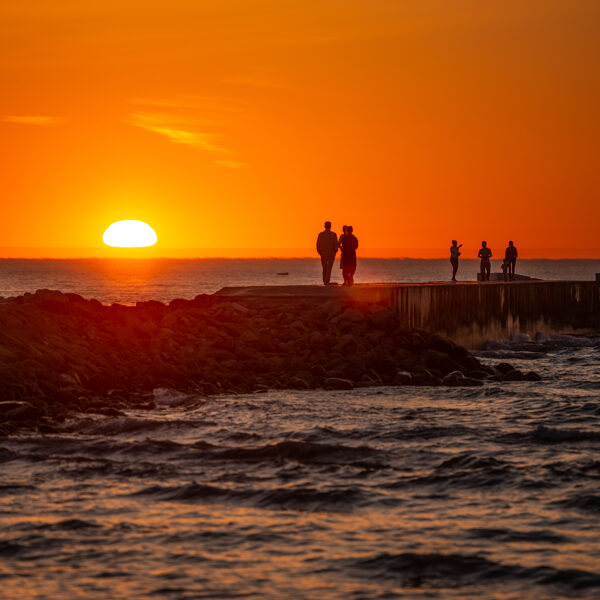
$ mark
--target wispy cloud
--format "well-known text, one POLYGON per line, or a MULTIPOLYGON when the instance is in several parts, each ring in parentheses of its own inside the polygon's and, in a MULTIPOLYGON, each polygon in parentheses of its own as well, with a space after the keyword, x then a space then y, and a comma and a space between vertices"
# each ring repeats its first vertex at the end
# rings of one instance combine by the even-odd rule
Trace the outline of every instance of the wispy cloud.
POLYGON ((232 123, 244 118, 244 108, 242 103, 234 100, 208 96, 184 96, 172 98, 136 98, 131 101, 139 109, 131 113, 126 120, 128 124, 162 136, 171 143, 186 145, 213 155, 215 159, 214 164, 221 167, 238 168, 247 165, 237 159, 236 153, 223 144, 224 133, 230 129, 232 123))
POLYGON ((0 117, 0 121, 8 123, 39 126, 54 126, 60 124, 63 120, 57 117, 38 115, 6 115, 0 117))
POLYGON ((168 115, 160 113, 137 112, 131 114, 126 121, 129 124, 147 130, 165 137, 172 143, 189 145, 210 152, 223 153, 228 151, 214 143, 215 135, 207 132, 196 129, 196 124, 185 120, 178 116, 168 115))

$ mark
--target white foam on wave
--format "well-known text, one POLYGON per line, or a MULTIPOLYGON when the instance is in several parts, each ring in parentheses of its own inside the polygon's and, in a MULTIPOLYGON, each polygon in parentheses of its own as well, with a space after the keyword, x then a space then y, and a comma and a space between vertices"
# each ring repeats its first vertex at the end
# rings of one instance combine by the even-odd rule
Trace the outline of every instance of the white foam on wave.
POLYGON ((63 427, 62 431, 68 433, 78 433, 88 435, 114 435, 125 433, 146 432, 161 428, 169 425, 170 421, 148 418, 139 418, 131 416, 124 416, 113 418, 86 418, 71 422, 63 427))
POLYGON ((167 388, 155 388, 152 393, 154 402, 158 404, 173 406, 177 406, 186 403, 190 399, 190 395, 167 388))
POLYGON ((541 351, 563 347, 568 348, 579 348, 594 347, 600 345, 600 337, 566 334, 548 334, 541 332, 537 332, 533 340, 528 334, 519 333, 513 334, 510 339, 503 339, 487 340, 485 347, 486 350, 511 350, 520 349, 534 351, 541 351))

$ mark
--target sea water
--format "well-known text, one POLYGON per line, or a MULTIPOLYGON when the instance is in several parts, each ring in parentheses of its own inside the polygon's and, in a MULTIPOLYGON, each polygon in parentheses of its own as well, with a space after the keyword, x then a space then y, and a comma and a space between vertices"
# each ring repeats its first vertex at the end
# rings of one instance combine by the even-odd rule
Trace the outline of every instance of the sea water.
MULTIPOLYGON (((321 265, 318 259, 68 259, 52 260, 0 259, 0 296, 14 296, 44 288, 76 293, 108 303, 133 304, 137 301, 150 299, 167 302, 175 298, 190 299, 201 293, 212 293, 225 286, 276 285, 307 285, 321 283, 321 265)), ((447 281, 451 278, 451 266, 448 259, 361 259, 358 263, 355 279, 357 283, 381 283, 447 281)), ((516 272, 536 278, 555 280, 594 280, 596 273, 600 272, 600 260, 518 260, 516 272)), ((460 261, 458 279, 462 281, 475 281, 480 262, 470 259, 460 261)), ((343 283, 338 260, 333 269, 332 282, 343 283)), ((492 261, 492 271, 500 271, 500 261, 492 261)))
MULTIPOLYGON (((166 389, 153 390, 156 410, 127 412, 124 416, 79 415, 68 420, 53 435, 25 432, 0 439, 0 594, 4 599, 167 599, 230 598, 271 599, 473 598, 538 599, 600 598, 600 338, 541 335, 489 342, 480 354, 483 362, 508 360, 517 368, 540 372, 542 382, 490 382, 479 388, 361 388, 350 392, 278 391, 240 396, 191 397, 166 389)), ((21 287, 73 287, 71 291, 121 301, 155 295, 141 289, 128 296, 95 279, 76 281, 70 267, 45 285, 30 284, 36 277, 21 273, 21 287)), ((184 287, 194 265, 187 262, 179 275, 182 287, 164 288, 160 298, 189 295, 184 287)), ((227 276, 241 279, 268 267, 238 263, 227 276)), ((203 275, 207 291, 232 282, 203 275)), ((307 262, 305 277, 318 277, 318 267, 307 262)), ((173 275, 161 274, 153 282, 175 281, 173 275)), ((557 269, 556 279, 576 278, 557 269)), ((578 269, 597 268, 574 260, 578 269)), ((422 262, 421 272, 438 267, 422 262)))

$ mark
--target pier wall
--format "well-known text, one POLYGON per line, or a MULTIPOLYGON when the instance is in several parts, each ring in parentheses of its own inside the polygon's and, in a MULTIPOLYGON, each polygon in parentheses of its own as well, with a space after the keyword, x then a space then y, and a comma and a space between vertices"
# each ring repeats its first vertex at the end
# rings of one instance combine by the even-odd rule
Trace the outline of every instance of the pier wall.
POLYGON ((360 302, 377 302, 394 309, 407 327, 414 327, 440 333, 469 348, 477 348, 490 339, 506 339, 517 333, 533 335, 539 332, 554 334, 575 333, 579 334, 600 333, 600 285, 592 281, 532 281, 508 283, 445 283, 358 285, 351 288, 312 286, 272 286, 261 288, 225 288, 216 294, 220 295, 317 297, 347 299, 360 302))
POLYGON ((476 349, 490 339, 505 339, 516 333, 534 335, 539 332, 548 333, 591 333, 600 331, 600 315, 599 286, 593 282, 529 282, 516 284, 457 285, 400 287, 394 290, 393 306, 401 318, 407 325, 445 334, 458 343, 476 349))

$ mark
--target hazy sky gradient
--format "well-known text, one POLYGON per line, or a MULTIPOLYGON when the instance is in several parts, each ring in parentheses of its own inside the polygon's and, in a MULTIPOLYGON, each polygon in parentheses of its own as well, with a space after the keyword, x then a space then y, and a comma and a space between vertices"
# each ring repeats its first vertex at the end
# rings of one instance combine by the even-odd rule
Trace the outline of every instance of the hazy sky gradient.
POLYGON ((102 232, 113 220, 140 219, 152 224, 159 236, 158 254, 185 254, 187 248, 311 248, 323 220, 353 224, 363 246, 374 249, 446 248, 453 237, 474 248, 485 238, 494 248, 513 238, 521 248, 566 249, 583 256, 600 247, 600 171, 598 147, 600 136, 600 3, 595 0, 285 0, 170 0, 25 1, 0 4, 0 130, 2 137, 3 218, 0 222, 0 247, 42 247, 49 256, 54 246, 102 252, 102 232))

